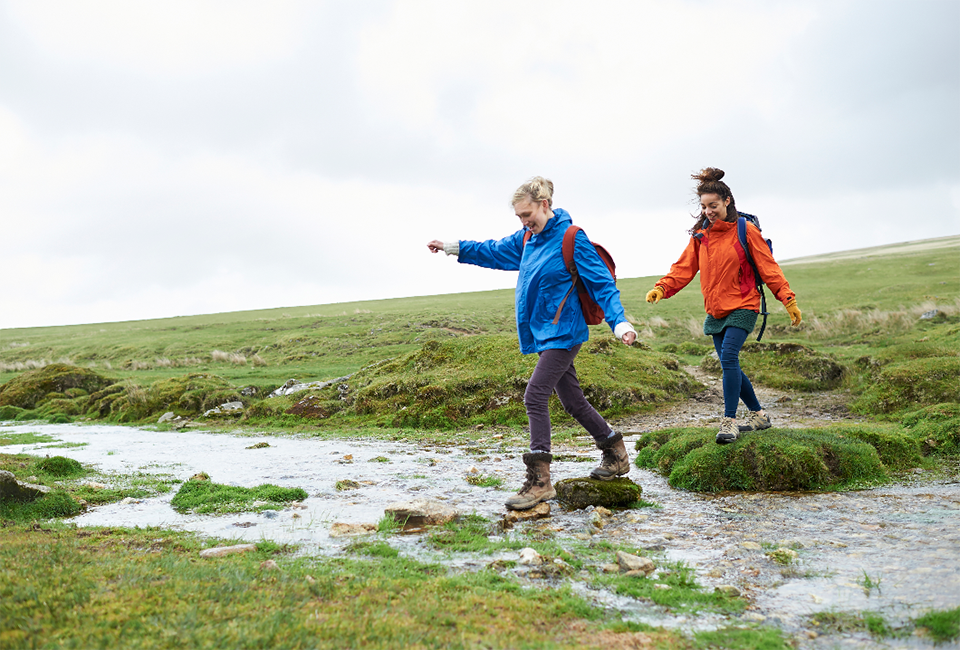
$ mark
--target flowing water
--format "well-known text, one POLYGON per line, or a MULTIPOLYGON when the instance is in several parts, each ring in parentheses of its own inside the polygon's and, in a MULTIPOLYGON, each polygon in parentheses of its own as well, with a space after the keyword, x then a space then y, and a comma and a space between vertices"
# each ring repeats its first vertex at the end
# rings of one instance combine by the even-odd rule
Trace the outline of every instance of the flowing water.
MULTIPOLYGON (((838 493, 736 493, 704 495, 671 489, 662 476, 634 468, 629 476, 643 487, 643 498, 661 506, 615 513, 601 530, 592 526, 590 511, 565 512, 555 504, 547 524, 556 538, 600 539, 663 553, 668 561, 682 561, 696 570, 697 580, 708 588, 724 584, 737 586, 751 604, 735 622, 716 615, 671 615, 638 601, 574 585, 596 601, 623 612, 626 618, 659 626, 693 629, 712 628, 742 621, 774 625, 800 641, 801 647, 929 647, 929 643, 917 638, 875 641, 865 633, 820 634, 808 615, 818 612, 879 612, 895 626, 927 611, 960 607, 960 481, 928 478, 919 471, 910 482, 865 491, 838 493), (797 550, 798 559, 786 566, 773 562, 767 553, 780 546, 797 550)), ((2 433, 42 433, 59 441, 5 446, 2 452, 68 456, 108 474, 166 474, 180 481, 204 471, 217 483, 251 487, 264 483, 303 488, 310 496, 296 507, 279 506, 275 511, 214 516, 176 513, 169 504, 174 492, 158 497, 95 507, 71 520, 79 526, 156 526, 254 542, 264 539, 299 545, 304 554, 335 555, 355 538, 330 536, 331 523, 378 523, 387 504, 419 498, 440 499, 464 513, 475 513, 494 521, 503 515, 503 501, 522 481, 521 450, 490 439, 483 447, 426 447, 398 442, 217 434, 196 431, 162 432, 115 426, 19 424, 2 425, 2 433), (503 478, 506 489, 475 487, 464 479, 474 473, 503 478), (360 483, 359 489, 337 491, 336 482, 347 479, 360 483), (248 449, 261 441, 270 447, 248 449)), ((395 536, 389 541, 408 556, 469 568, 483 566, 496 558, 453 558, 429 551, 418 536, 395 536)), ((554 462, 554 479, 586 475, 592 465, 570 460, 554 462)), ((583 452, 554 449, 570 458, 583 452)))

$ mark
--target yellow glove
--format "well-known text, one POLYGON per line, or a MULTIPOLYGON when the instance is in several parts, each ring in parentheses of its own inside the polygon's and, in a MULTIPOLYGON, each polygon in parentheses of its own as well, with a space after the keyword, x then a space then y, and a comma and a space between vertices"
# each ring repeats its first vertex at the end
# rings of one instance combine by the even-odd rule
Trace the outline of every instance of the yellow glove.
POLYGON ((654 304, 659 302, 663 297, 665 293, 664 289, 658 285, 653 289, 646 294, 646 302, 654 304))
POLYGON ((801 314, 801 310, 799 309, 795 298, 791 298, 785 305, 786 310, 790 316, 792 325, 796 326, 800 324, 802 319, 801 314))

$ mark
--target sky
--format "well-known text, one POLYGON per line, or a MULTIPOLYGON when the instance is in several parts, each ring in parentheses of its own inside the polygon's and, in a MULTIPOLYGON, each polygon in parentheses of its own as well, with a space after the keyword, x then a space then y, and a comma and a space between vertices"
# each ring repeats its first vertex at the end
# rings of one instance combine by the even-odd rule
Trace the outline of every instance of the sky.
POLYGON ((0 0, 0 329, 108 322, 514 287, 517 273, 479 269, 427 252, 426 241, 502 239, 521 227, 509 203, 514 190, 531 176, 544 175, 555 182, 554 202, 616 258, 619 278, 664 274, 686 245, 696 202, 690 175, 706 165, 723 168, 739 209, 758 216, 779 260, 960 233, 960 3, 956 0, 816 0, 442 1, 0 0))

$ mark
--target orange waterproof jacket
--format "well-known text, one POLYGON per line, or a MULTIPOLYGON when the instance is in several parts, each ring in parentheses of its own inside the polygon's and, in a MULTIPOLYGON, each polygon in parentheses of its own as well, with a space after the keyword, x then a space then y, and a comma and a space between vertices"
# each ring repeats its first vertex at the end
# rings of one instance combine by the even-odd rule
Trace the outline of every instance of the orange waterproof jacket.
MULTIPOLYGON (((694 234, 678 261, 673 264, 669 273, 655 284, 664 288, 664 298, 671 297, 687 285, 700 271, 700 279, 706 313, 721 320, 736 309, 746 309, 759 312, 760 306, 760 296, 756 286, 753 270, 739 241, 736 222, 717 221, 694 234)), ((784 304, 795 297, 760 232, 752 223, 747 222, 747 241, 754 261, 762 279, 773 292, 776 298, 784 304)))

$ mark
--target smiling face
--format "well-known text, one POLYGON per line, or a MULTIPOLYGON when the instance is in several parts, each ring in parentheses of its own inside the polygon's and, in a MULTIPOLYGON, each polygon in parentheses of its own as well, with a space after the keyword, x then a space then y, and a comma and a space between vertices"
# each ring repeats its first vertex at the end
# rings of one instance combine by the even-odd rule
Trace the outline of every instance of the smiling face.
POLYGON ((729 197, 725 199, 721 199, 719 195, 715 193, 708 193, 700 196, 700 205, 702 212, 711 224, 718 220, 725 220, 727 216, 727 207, 731 201, 729 197))
POLYGON ((553 216, 553 212, 549 206, 549 202, 545 199, 538 202, 533 202, 528 199, 524 199, 514 204, 516 216, 520 219, 523 226, 529 230, 534 234, 539 234, 543 229, 549 219, 553 216))

